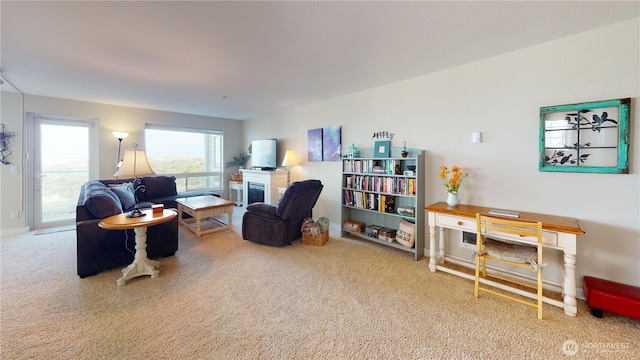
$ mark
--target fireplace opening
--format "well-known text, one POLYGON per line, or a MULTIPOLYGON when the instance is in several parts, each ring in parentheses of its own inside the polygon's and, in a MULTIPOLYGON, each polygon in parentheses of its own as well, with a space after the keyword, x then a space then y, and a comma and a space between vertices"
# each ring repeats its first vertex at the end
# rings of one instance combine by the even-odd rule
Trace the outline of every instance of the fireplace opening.
POLYGON ((247 204, 251 204, 257 202, 264 202, 265 188, 265 184, 252 182, 247 183, 248 193, 248 197, 247 204))

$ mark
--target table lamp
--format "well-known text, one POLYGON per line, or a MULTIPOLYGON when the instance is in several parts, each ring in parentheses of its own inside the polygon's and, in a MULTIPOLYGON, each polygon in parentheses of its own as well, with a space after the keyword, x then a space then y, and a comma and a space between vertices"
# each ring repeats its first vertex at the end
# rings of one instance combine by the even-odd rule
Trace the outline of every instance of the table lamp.
POLYGON ((287 186, 291 185, 290 184, 290 167, 299 165, 296 157, 293 151, 291 150, 287 150, 285 154, 285 156, 282 163, 282 166, 286 167, 289 172, 288 176, 287 177, 287 186))
POLYGON ((134 182, 133 180, 135 204, 133 211, 126 216, 129 218, 134 218, 144 216, 145 214, 139 210, 138 198, 136 194, 139 189, 143 193, 146 189, 144 185, 140 184, 140 180, 137 176, 154 175, 155 173, 151 168, 145 151, 137 149, 138 144, 134 144, 134 150, 125 150, 124 156, 121 165, 114 175, 115 177, 124 176, 134 176, 134 182))

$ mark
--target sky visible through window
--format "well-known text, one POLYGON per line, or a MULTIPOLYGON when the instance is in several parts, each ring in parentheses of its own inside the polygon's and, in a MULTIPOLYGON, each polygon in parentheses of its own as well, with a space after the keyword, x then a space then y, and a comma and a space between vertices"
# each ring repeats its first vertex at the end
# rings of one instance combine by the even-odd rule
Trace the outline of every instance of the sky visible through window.
POLYGON ((86 164, 88 149, 88 129, 84 127, 69 126, 51 125, 43 124, 41 127, 41 152, 42 164, 55 164, 68 163, 66 164, 76 163, 80 161, 86 164), (73 139, 73 141, 65 141, 65 139, 73 139))
POLYGON ((148 155, 156 158, 165 157, 198 157, 203 155, 206 134, 150 129, 146 129, 145 133, 148 155))

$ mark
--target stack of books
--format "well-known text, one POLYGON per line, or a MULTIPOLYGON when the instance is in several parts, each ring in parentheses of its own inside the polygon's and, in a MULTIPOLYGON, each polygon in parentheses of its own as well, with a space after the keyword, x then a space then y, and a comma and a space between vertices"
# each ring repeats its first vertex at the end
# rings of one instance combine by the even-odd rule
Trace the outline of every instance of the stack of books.
POLYGON ((397 209, 397 214, 406 216, 415 217, 415 207, 413 206, 398 206, 397 209))

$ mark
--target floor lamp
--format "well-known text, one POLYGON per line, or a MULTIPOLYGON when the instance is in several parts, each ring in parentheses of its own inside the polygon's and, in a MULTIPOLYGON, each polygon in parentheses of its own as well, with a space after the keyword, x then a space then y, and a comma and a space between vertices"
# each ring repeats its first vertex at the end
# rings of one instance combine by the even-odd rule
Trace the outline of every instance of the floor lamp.
POLYGON ((119 142, 118 147, 117 166, 116 171, 120 167, 123 160, 120 156, 121 152, 121 150, 122 140, 126 138, 129 134, 130 133, 125 132, 121 132, 113 131, 112 134, 117 138, 119 142))
POLYGON ((140 182, 139 176, 154 175, 155 173, 151 168, 145 151, 137 149, 138 145, 134 143, 134 150, 125 150, 123 161, 114 175, 115 177, 124 176, 133 176, 134 178, 133 184, 134 188, 133 193, 134 191, 135 205, 133 211, 126 216, 129 218, 134 218, 144 216, 146 213, 141 212, 139 208, 137 192, 139 191, 144 192, 147 188, 140 182))

